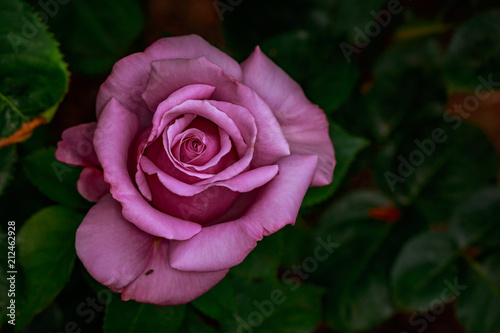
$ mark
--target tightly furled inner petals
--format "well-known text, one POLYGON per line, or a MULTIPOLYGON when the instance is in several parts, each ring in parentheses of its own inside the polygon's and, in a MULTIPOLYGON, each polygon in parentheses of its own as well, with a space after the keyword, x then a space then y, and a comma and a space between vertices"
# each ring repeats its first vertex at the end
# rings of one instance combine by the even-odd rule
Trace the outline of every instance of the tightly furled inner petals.
POLYGON ((186 129, 176 135, 175 136, 169 146, 172 154, 177 161, 172 162, 180 162, 184 167, 195 166, 203 166, 219 152, 221 147, 219 131, 217 126, 213 122, 201 117, 196 117, 188 126, 186 129))
POLYGON ((216 221, 235 203, 242 193, 250 192, 270 181, 279 172, 276 164, 251 170, 250 164, 254 154, 257 131, 254 118, 246 108, 229 103, 210 100, 187 100, 173 107, 164 101, 155 112, 163 114, 161 119, 156 119, 145 143, 143 154, 138 153, 136 180, 140 181, 137 186, 153 207, 167 214, 186 220, 204 224, 216 221))
POLYGON ((173 107, 166 101, 160 104, 155 114, 162 114, 161 119, 155 119, 144 154, 164 172, 188 184, 192 184, 201 181, 206 184, 231 178, 248 169, 253 156, 257 131, 253 116, 245 108, 227 103, 219 103, 209 100, 187 100, 173 107), (180 156, 175 156, 175 146, 183 137, 177 135, 189 128, 196 128, 204 132, 208 139, 213 138, 213 144, 206 142, 207 149, 194 163, 184 163, 179 160, 180 156))
POLYGON ((207 148, 206 141, 204 133, 196 129, 190 129, 182 133, 181 132, 182 137, 176 148, 174 146, 176 156, 181 162, 186 163, 193 163, 197 159, 205 152, 207 148))
MULTIPOLYGON (((188 113, 177 119, 163 131, 162 138, 155 141, 145 150, 144 158, 150 159, 168 174, 191 185, 198 175, 205 178, 223 170, 238 160, 238 155, 227 133, 211 121, 203 117, 192 115, 188 113), (196 168, 201 168, 199 172, 196 168)), ((146 179, 152 194, 151 204, 158 209, 166 213, 188 220, 203 223, 221 215, 237 198, 239 194, 226 188, 216 187, 209 188, 201 193, 188 197, 180 196, 172 192, 175 188, 167 186, 159 181, 156 174, 145 174, 146 179), (213 205, 214 201, 218 201, 219 205, 213 205), (170 202, 179 203, 171 206, 170 202)))

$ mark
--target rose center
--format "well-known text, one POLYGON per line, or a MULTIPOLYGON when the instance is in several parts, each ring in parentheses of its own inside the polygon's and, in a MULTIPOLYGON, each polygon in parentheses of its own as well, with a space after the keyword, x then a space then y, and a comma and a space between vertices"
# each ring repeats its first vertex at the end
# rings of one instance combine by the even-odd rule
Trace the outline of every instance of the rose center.
POLYGON ((205 133, 195 129, 191 129, 184 133, 180 142, 179 148, 179 153, 178 157, 181 162, 185 163, 189 163, 193 161, 201 155, 207 150, 206 138, 205 133))

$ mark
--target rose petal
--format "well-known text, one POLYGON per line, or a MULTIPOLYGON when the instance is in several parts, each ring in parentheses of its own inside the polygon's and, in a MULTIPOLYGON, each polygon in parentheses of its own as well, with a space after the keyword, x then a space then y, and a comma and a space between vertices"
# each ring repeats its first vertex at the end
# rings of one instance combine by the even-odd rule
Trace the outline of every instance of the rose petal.
POLYGON ((82 171, 78 180, 77 185, 78 192, 87 200, 92 202, 96 202, 100 199, 105 195, 109 193, 109 184, 104 181, 103 172, 93 167, 85 167, 82 171))
MULTIPOLYGON (((271 164, 281 158, 290 154, 289 146, 282 132, 280 125, 269 107, 253 90, 237 81, 232 77, 227 76, 221 68, 201 57, 197 59, 178 59, 158 61, 152 64, 151 80, 156 85, 148 85, 143 97, 151 107, 160 110, 159 105, 164 98, 159 95, 167 96, 181 87, 191 84, 206 84, 216 87, 211 99, 219 101, 223 101, 244 107, 251 112, 259 129, 257 136, 255 149, 256 155, 251 164, 255 167, 271 164)), ((162 120, 163 114, 157 111, 153 120, 155 127, 162 120)), ((167 126, 167 122, 162 125, 167 126)))
POLYGON ((152 192, 152 199, 151 204, 159 210, 165 213, 179 218, 186 221, 191 221, 202 224, 209 223, 220 216, 232 206, 239 196, 239 193, 232 191, 226 187, 214 186, 200 193, 190 196, 179 196, 170 191, 161 184, 156 174, 151 175, 145 175, 152 192))
POLYGON ((139 274, 146 268, 149 253, 155 237, 141 231, 122 217, 120 204, 109 195, 105 195, 97 204, 92 207, 77 230, 76 237, 76 249, 78 256, 90 274, 98 281, 115 291, 119 291, 136 279, 139 274))
MULTIPOLYGON (((192 160, 196 158, 198 165, 203 165, 215 156, 220 151, 221 145, 219 131, 218 127, 213 122, 201 117, 197 117, 182 133, 178 133, 173 143, 177 140, 179 140, 182 135, 192 135, 199 136, 202 141, 200 144, 205 146, 206 148, 202 155, 197 155, 195 153, 188 150, 179 143, 180 148, 178 161, 185 166, 188 165, 193 164, 192 160)), ((175 149, 173 145, 171 145, 173 151, 175 149)))
POLYGON ((255 141, 256 125, 252 122, 252 118, 248 118, 246 125, 249 129, 241 125, 245 133, 249 133, 255 135, 252 137, 242 138, 240 129, 233 120, 225 113, 219 110, 210 103, 205 101, 189 100, 164 112, 162 103, 158 108, 157 114, 163 114, 162 120, 157 120, 155 115, 155 120, 159 123, 158 128, 160 129, 168 124, 174 119, 182 115, 189 114, 196 115, 211 121, 228 133, 237 147, 242 147, 243 140, 250 141, 250 149, 247 149, 238 161, 230 165, 222 171, 215 175, 201 172, 193 171, 178 164, 171 152, 170 142, 174 140, 175 132, 164 131, 163 138, 163 142, 166 153, 172 164, 177 168, 179 172, 168 169, 169 166, 164 154, 156 153, 157 159, 150 158, 159 168, 184 182, 189 182, 186 176, 179 175, 180 171, 184 173, 188 176, 204 179, 208 182, 223 180, 231 178, 249 168, 254 152, 253 146, 255 141))
POLYGON ((185 36, 164 38, 157 41, 150 46, 145 51, 145 53, 151 53, 153 58, 157 60, 182 58, 185 59, 195 59, 203 56, 212 63, 223 69, 225 73, 237 80, 242 80, 243 75, 240 66, 238 62, 206 41, 201 37, 197 35, 189 35, 185 36))
POLYGON ((206 150, 205 139, 206 141, 205 134, 197 128, 189 128, 175 136, 172 151, 176 160, 184 165, 189 165, 194 160, 198 159, 206 150))
POLYGON ((234 123, 238 129, 244 142, 240 142, 239 138, 233 137, 232 139, 240 156, 243 155, 248 146, 256 145, 257 135, 257 126, 255 122, 255 119, 249 111, 249 110, 241 106, 225 102, 210 100, 206 102, 227 115, 234 123))
MULTIPOLYGON (((162 104, 167 110, 188 100, 195 99, 205 99, 211 96, 215 88, 211 86, 199 84, 200 85, 189 85, 181 88, 170 95, 162 104)), ((149 149, 149 153, 153 152, 162 156, 165 157, 165 151, 161 143, 161 140, 157 140, 164 128, 160 130, 157 125, 153 124, 147 139, 140 148, 137 160, 139 165, 142 155, 148 147, 155 146, 155 148, 149 149)), ((181 118, 175 119, 173 124, 169 127, 168 132, 177 133, 185 129, 196 117, 195 115, 185 114, 181 118)), ((137 183, 142 194, 149 200, 152 200, 148 189, 143 178, 142 172, 139 167, 137 170, 136 179, 137 183)), ((200 175, 193 177, 185 175, 183 172, 179 172, 170 161, 164 161, 169 165, 165 167, 172 171, 185 181, 189 181, 188 179, 192 178, 192 182, 195 182, 199 180, 200 175)), ((210 175, 205 176, 210 178, 210 175)), ((152 158, 156 160, 153 156, 152 158)))
POLYGON ((165 145, 162 139, 158 139, 150 145, 146 150, 140 162, 142 165, 142 159, 146 157, 151 160, 163 171, 180 180, 181 181, 189 184, 198 182, 202 179, 211 177, 214 175, 210 174, 197 173, 181 167, 174 165, 170 156, 169 157, 166 148, 165 150, 165 145))
POLYGON ((62 162, 73 165, 84 166, 99 166, 100 164, 96 154, 95 153, 92 141, 96 127, 96 122, 82 124, 66 129, 62 134, 62 140, 57 143, 58 148, 55 153, 56 159, 62 162))
MULTIPOLYGON (((237 85, 237 92, 226 100, 236 105, 241 105, 248 109, 255 118, 258 130, 255 146, 255 157, 252 161, 252 167, 257 167, 272 164, 281 158, 290 155, 290 148, 279 123, 267 103, 254 91, 244 84, 237 85)), ((213 95, 213 99, 217 99, 223 101, 226 96, 218 95, 217 89, 213 95)))
POLYGON ((166 139, 168 143, 167 147, 171 148, 176 142, 175 138, 177 133, 188 127, 189 123, 182 127, 176 126, 177 122, 181 121, 186 118, 200 116, 200 118, 209 119, 230 136, 240 156, 244 154, 248 147, 254 143, 257 131, 254 120, 248 112, 244 115, 244 110, 239 115, 240 119, 236 119, 227 113, 225 109, 220 109, 215 106, 213 101, 187 101, 170 109, 164 108, 163 102, 158 109, 158 114, 163 113, 164 117, 157 121, 162 124, 159 128, 175 119, 175 122, 166 129, 166 139), (182 118, 174 118, 182 116, 182 118))
POLYGON ((128 157, 130 148, 139 133, 139 126, 137 116, 127 110, 116 100, 112 99, 105 108, 99 121, 94 137, 94 147, 103 167, 105 181, 110 184, 113 197, 121 203, 123 208, 122 212, 125 218, 134 224, 140 229, 150 234, 169 239, 187 239, 199 232, 201 228, 199 224, 185 221, 168 215, 161 212, 149 205, 133 184, 128 169, 128 157))
POLYGON ((300 86, 281 69, 276 65, 257 47, 250 57, 241 64, 244 75, 244 83, 251 87, 268 103, 282 127, 283 132, 290 145, 290 149, 292 153, 308 155, 313 154, 317 155, 319 159, 318 165, 311 186, 320 186, 329 184, 332 180, 335 163, 333 146, 328 134, 328 121, 323 111, 317 106, 312 104, 305 96, 300 86))
POLYGON ((206 162, 206 158, 201 158, 204 156, 199 156, 193 159, 190 165, 186 166, 192 170, 201 171, 205 173, 217 173, 219 169, 218 166, 223 166, 231 164, 239 158, 235 151, 234 153, 229 155, 235 155, 230 157, 224 161, 220 161, 233 150, 233 144, 230 137, 224 130, 219 127, 218 129, 219 135, 219 140, 221 147, 218 153, 206 162))
POLYGON ((229 268, 240 263, 264 236, 270 235, 288 224, 294 224, 303 198, 315 171, 317 163, 317 156, 313 155, 306 156, 292 155, 281 159, 278 163, 280 172, 274 179, 261 189, 254 202, 244 216, 237 220, 202 228, 201 232, 189 240, 171 242, 170 262, 172 266, 177 269, 193 271, 209 271, 229 268))
POLYGON ((225 72, 238 80, 242 79, 241 69, 238 63, 226 54, 214 47, 197 35, 188 35, 190 36, 171 37, 158 40, 143 52, 130 55, 118 61, 113 67, 111 74, 101 86, 97 100, 96 109, 98 120, 104 108, 112 98, 116 98, 126 109, 131 110, 138 115, 141 125, 141 130, 150 124, 151 113, 141 96, 145 90, 148 83, 151 64, 154 61, 165 59, 191 59, 204 56, 211 62, 223 68, 225 72))
MULTIPOLYGON (((149 136, 151 131, 151 127, 142 132, 138 137, 135 143, 136 148, 133 150, 136 152, 136 156, 137 162, 135 168, 135 182, 140 192, 147 200, 151 201, 151 192, 150 190, 143 172, 139 165, 141 159, 145 148, 147 145, 149 136)), ((130 158, 129 159, 129 163, 131 163, 130 158)))
POLYGON ((156 174, 159 180, 163 186, 175 194, 188 197, 200 193, 213 186, 220 186, 225 187, 233 191, 243 193, 248 192, 256 188, 264 185, 274 178, 278 172, 278 166, 274 165, 266 166, 250 170, 236 176, 227 180, 220 181, 204 184, 187 184, 164 172, 160 169, 151 161, 147 157, 143 157, 141 164, 142 169, 146 174, 151 175, 156 174))
MULTIPOLYGON (((149 141, 151 142, 160 136, 165 126, 159 127, 161 126, 160 121, 164 114, 164 113, 177 106, 189 100, 205 100, 210 98, 216 88, 206 84, 190 84, 181 87, 177 90, 173 91, 166 99, 161 102, 162 106, 160 110, 156 109, 154 117, 153 126, 149 141)), ((183 128, 187 127, 195 117, 182 123, 183 128)))
POLYGON ((122 300, 125 301, 132 299, 139 302, 148 303, 165 306, 166 305, 177 305, 187 303, 202 295, 210 289, 222 279, 227 274, 228 269, 210 272, 189 272, 176 270, 169 265, 168 253, 169 249, 168 242, 164 240, 154 245, 150 255, 151 258, 143 272, 139 277, 122 291, 122 300))

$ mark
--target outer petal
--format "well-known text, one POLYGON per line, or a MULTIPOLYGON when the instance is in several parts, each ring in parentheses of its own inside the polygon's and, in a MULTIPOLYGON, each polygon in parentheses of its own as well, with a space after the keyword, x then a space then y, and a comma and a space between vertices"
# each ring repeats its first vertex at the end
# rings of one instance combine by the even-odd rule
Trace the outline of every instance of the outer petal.
POLYGON ((312 104, 305 96, 300 86, 281 69, 262 53, 258 46, 250 57, 241 64, 244 75, 244 83, 254 89, 270 106, 282 127, 283 132, 290 145, 290 149, 292 153, 305 155, 314 154, 319 158, 317 169, 310 186, 320 186, 329 184, 332 180, 335 163, 333 146, 328 134, 328 121, 322 110, 317 106, 312 104))
POLYGON ((143 52, 133 54, 122 59, 115 64, 111 74, 101 86, 97 100, 96 107, 97 117, 99 118, 104 108, 112 98, 116 98, 126 109, 131 110, 138 115, 142 125, 147 127, 150 120, 151 115, 141 96, 145 89, 148 82, 152 62, 165 59, 190 59, 202 56, 206 57, 209 61, 223 68, 225 72, 238 80, 242 79, 241 68, 237 62, 221 51, 214 47, 197 35, 188 35, 190 36, 173 37, 161 39, 154 43, 143 52))
POLYGON ((201 232, 189 240, 183 241, 171 241, 171 247, 170 260, 172 267, 183 270, 196 271, 209 271, 225 269, 239 264, 264 236, 272 234, 287 224, 294 224, 303 198, 316 168, 318 158, 314 155, 306 156, 292 155, 278 161, 279 173, 272 181, 262 188, 256 197, 255 201, 244 216, 240 219, 203 228, 201 232))
POLYGON ((209 60, 212 63, 222 68, 224 72, 237 80, 242 80, 243 77, 241 68, 238 62, 206 41, 201 37, 197 35, 189 35, 185 36, 164 38, 157 41, 150 46, 145 51, 145 53, 150 54, 152 58, 156 60, 181 58, 186 59, 191 59, 198 58, 202 56, 209 60))
POLYGON ((57 143, 58 147, 55 154, 57 160, 68 164, 82 166, 98 166, 100 165, 92 143, 94 134, 96 127, 96 122, 82 124, 66 129, 62 134, 62 140, 57 143))
POLYGON ((90 274, 98 281, 115 291, 119 291, 136 279, 139 274, 146 268, 149 253, 153 243, 154 237, 143 232, 122 217, 120 204, 109 195, 100 200, 87 214, 76 233, 76 249, 78 256, 90 274))
POLYGON ((210 272, 189 272, 176 270, 169 265, 168 253, 169 249, 168 242, 164 240, 159 244, 156 244, 152 250, 151 259, 141 275, 132 283, 122 291, 122 301, 133 299, 139 302, 150 303, 158 305, 175 305, 187 303, 202 295, 220 281, 227 274, 228 269, 210 272))
POLYGON ((104 182, 103 172, 93 167, 87 167, 82 170, 77 185, 78 192, 87 200, 92 202, 96 202, 104 196, 109 193, 110 188, 108 183, 104 182))
POLYGON ((170 216, 159 211, 149 205, 133 184, 128 169, 128 158, 133 142, 139 134, 139 126, 137 116, 127 110, 116 100, 112 99, 103 111, 94 136, 94 145, 103 167, 105 181, 110 184, 113 197, 121 203, 123 208, 122 212, 125 218, 147 233, 169 239, 187 239, 198 233, 201 229, 200 225, 170 216))

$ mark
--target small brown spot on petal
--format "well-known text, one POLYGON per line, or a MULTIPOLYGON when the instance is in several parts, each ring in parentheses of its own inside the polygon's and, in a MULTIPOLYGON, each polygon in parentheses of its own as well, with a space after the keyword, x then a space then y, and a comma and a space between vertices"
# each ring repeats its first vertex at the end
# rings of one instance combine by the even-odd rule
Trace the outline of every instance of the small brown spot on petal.
POLYGON ((159 246, 161 242, 162 238, 158 237, 157 236, 154 240, 154 241, 153 245, 156 250, 159 246))

